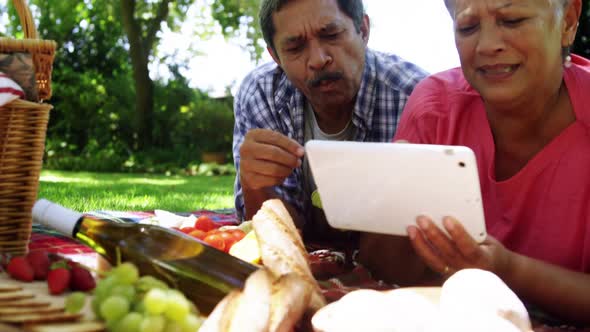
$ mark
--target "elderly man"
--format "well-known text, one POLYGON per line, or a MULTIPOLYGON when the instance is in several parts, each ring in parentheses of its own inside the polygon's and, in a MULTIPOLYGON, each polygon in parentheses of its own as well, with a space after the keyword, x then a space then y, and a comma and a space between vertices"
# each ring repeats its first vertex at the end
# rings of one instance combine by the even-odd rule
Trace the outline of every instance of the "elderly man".
POLYGON ((235 121, 233 151, 237 173, 235 185, 235 202, 238 215, 243 219, 250 219, 268 198, 279 198, 284 202, 298 227, 303 230, 305 237, 325 238, 342 233, 332 231, 327 225, 322 211, 312 206, 311 197, 316 187, 305 159, 303 145, 310 139, 388 142, 392 139, 402 110, 415 85, 427 74, 420 68, 397 57, 376 52, 367 48, 370 30, 368 17, 365 13, 361 0, 262 0, 260 12, 260 22, 268 51, 275 61, 256 68, 243 81, 235 100, 235 121))

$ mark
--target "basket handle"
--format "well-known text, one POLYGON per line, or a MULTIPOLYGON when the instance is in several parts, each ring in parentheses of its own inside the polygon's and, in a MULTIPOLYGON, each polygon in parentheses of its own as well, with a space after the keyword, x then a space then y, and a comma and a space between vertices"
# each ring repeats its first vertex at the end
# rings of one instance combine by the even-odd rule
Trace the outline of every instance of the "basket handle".
POLYGON ((12 0, 14 6, 18 14, 20 21, 26 39, 38 39, 37 29, 36 29, 32 15, 29 8, 24 0, 12 0))

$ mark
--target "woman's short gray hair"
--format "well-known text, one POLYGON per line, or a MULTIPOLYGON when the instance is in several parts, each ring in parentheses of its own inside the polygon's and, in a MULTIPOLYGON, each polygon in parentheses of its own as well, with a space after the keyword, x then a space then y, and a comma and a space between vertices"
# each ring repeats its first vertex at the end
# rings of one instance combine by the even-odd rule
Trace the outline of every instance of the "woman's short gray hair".
MULTIPOLYGON (((549 1, 558 6, 556 7, 561 10, 562 13, 564 9, 565 9, 571 0, 547 0, 549 1), (561 7, 559 6, 560 4, 561 6, 561 7)), ((445 5, 451 16, 453 16, 452 9, 454 4, 453 0, 444 0, 445 5)))

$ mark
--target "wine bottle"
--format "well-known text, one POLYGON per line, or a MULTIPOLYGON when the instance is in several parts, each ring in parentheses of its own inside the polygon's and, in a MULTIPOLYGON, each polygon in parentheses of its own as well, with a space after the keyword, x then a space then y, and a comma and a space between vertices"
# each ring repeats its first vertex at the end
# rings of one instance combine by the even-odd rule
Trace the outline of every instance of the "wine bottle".
POLYGON ((129 261, 137 265, 141 275, 151 275, 164 281, 183 292, 203 313, 209 313, 220 300, 230 291, 237 288, 243 288, 246 279, 258 267, 209 246, 195 238, 180 232, 151 224, 123 223, 96 218, 76 212, 44 199, 40 199, 35 204, 32 212, 34 222, 44 225, 87 245, 103 256, 112 264, 116 264, 118 253, 122 261, 129 261))

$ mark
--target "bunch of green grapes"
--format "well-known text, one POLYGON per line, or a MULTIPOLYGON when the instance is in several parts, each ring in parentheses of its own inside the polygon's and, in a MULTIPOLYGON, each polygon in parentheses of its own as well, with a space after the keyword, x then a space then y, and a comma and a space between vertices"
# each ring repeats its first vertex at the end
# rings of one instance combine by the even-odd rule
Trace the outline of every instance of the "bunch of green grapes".
POLYGON ((195 332, 199 330, 203 320, 200 316, 197 308, 178 290, 171 289, 162 281, 149 275, 140 277, 136 266, 131 263, 127 262, 119 265, 110 271, 106 277, 99 281, 94 292, 94 297, 92 301, 92 308, 97 317, 105 321, 109 331, 142 332, 195 332))

